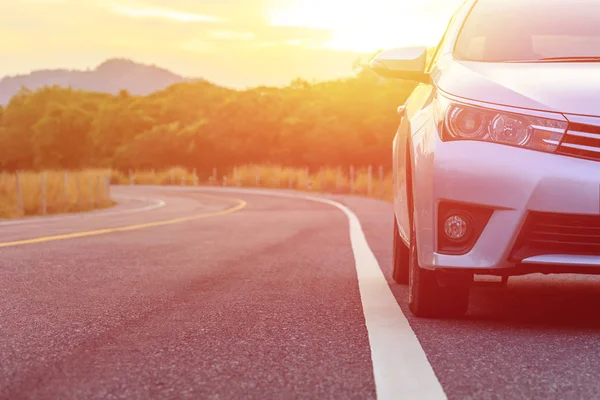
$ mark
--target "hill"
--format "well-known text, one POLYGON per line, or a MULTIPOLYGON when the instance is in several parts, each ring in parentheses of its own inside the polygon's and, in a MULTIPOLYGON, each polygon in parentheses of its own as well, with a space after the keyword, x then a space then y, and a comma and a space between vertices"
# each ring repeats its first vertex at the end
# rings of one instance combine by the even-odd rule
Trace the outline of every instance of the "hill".
POLYGON ((23 85, 31 90, 36 90, 45 86, 56 85, 81 90, 101 92, 115 94, 124 89, 135 95, 146 95, 165 88, 173 84, 201 80, 186 78, 156 66, 137 63, 126 59, 111 59, 104 62, 94 69, 85 71, 61 69, 35 71, 29 74, 7 77, 0 80, 0 105, 6 105, 23 85))

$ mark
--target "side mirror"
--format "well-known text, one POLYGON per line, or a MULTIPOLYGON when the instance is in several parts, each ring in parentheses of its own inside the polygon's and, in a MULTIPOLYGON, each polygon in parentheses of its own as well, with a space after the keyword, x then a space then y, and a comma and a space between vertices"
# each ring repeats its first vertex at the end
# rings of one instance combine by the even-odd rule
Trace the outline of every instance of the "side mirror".
POLYGON ((424 46, 411 47, 394 49, 384 51, 375 56, 369 64, 373 71, 382 76, 388 78, 392 78, 416 81, 426 83, 430 83, 430 76, 425 72, 427 56, 427 48, 424 46))

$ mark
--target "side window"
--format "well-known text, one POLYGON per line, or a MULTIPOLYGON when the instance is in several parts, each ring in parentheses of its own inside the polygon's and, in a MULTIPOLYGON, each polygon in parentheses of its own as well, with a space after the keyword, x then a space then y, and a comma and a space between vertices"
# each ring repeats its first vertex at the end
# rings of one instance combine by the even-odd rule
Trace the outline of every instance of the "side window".
POLYGON ((435 49, 433 56, 429 59, 429 63, 427 65, 427 72, 431 72, 435 63, 437 63, 438 58, 440 58, 440 54, 442 53, 442 50, 446 41, 446 36, 448 35, 448 31, 446 31, 442 37, 442 39, 435 49))
POLYGON ((450 28, 453 24, 455 16, 453 16, 450 21, 446 30, 439 43, 435 49, 433 55, 429 61, 427 68, 427 72, 431 72, 438 59, 445 44, 446 39, 448 35, 450 28))
POLYGON ((429 62, 427 68, 427 72, 431 72, 439 59, 447 43, 455 29, 455 25, 459 22, 459 16, 462 16, 464 10, 467 5, 472 4, 469 0, 467 0, 461 4, 455 12, 450 19, 445 32, 437 47, 436 47, 432 57, 429 62))

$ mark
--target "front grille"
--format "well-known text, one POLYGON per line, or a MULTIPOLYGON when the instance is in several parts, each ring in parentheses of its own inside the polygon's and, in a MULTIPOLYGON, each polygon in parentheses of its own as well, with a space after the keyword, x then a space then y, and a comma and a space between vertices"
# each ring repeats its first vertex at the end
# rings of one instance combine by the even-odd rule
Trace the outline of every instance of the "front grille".
POLYGON ((512 254, 512 260, 518 262, 526 258, 538 255, 556 254, 573 255, 600 255, 600 215, 555 214, 551 213, 531 212, 528 216, 512 254))
POLYGON ((564 137, 557 150, 559 154, 600 161, 600 127, 597 126, 575 123, 569 125, 569 129, 564 136, 564 137))

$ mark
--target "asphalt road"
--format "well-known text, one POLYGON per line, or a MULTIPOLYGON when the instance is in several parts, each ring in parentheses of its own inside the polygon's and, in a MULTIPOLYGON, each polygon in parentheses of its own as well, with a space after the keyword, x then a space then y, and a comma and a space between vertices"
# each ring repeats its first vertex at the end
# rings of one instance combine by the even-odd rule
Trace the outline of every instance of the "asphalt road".
POLYGON ((600 399, 600 278, 580 276, 533 276, 511 279, 507 288, 475 287, 468 317, 452 320, 413 319, 406 310, 407 287, 391 284, 391 205, 382 201, 346 196, 328 196, 349 209, 303 198, 180 188, 119 187, 112 190, 122 203, 113 209, 74 216, 42 218, 0 224, 0 399, 297 399, 446 398, 455 399, 600 399))

